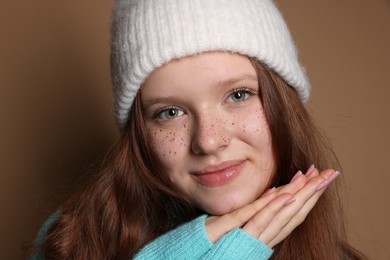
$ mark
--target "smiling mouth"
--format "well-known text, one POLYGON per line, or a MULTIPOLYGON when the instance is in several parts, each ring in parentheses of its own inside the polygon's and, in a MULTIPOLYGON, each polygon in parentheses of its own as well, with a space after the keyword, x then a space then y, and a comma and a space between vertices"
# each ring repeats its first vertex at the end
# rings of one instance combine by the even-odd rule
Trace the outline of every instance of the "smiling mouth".
POLYGON ((215 187, 222 186, 228 184, 234 180, 235 178, 239 176, 244 165, 246 161, 242 160, 243 161, 231 161, 223 162, 222 164, 214 165, 209 166, 200 171, 194 172, 193 175, 197 182, 205 186, 211 187, 215 187))

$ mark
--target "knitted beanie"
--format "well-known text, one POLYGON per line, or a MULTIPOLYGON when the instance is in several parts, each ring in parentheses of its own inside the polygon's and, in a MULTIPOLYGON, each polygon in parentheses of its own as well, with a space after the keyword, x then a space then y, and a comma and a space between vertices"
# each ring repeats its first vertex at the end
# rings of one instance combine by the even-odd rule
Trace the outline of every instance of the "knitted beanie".
POLYGON ((129 118, 129 113, 135 97, 142 84, 153 71, 174 59, 211 51, 226 51, 240 54, 255 58, 268 68, 273 70, 281 76, 291 87, 295 88, 303 102, 307 101, 310 91, 310 86, 303 69, 297 60, 297 52, 286 24, 283 18, 272 0, 117 0, 113 12, 113 19, 111 48, 112 74, 116 105, 116 114, 119 127, 123 129, 129 118))

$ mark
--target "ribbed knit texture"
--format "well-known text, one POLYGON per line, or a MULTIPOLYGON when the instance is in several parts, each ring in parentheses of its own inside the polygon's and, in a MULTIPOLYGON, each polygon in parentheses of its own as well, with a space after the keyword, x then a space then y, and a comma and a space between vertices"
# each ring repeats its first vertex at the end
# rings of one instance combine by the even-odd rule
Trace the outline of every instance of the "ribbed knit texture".
POLYGON ((241 259, 251 259, 264 260, 269 259, 274 251, 268 247, 240 229, 234 229, 221 238, 214 244, 208 239, 205 227, 205 222, 206 214, 199 217, 159 237, 146 246, 136 255, 135 259, 161 260, 166 259, 241 259))
POLYGON ((251 259, 262 260, 269 259, 273 252, 273 250, 268 247, 264 244, 260 242, 253 237, 246 233, 241 229, 236 228, 221 238, 212 248, 207 254, 203 256, 203 259, 235 259, 239 260, 246 259, 251 259))
POLYGON ((205 221, 206 215, 201 216, 161 236, 143 248, 135 257, 135 259, 200 259, 213 245, 207 236, 205 229, 205 221))
POLYGON ((116 98, 116 109, 118 124, 122 128, 128 119, 128 115, 135 97, 141 85, 153 70, 174 59, 210 51, 227 51, 241 54, 256 58, 264 64, 275 71, 290 85, 296 89, 304 103, 309 97, 310 87, 304 71, 298 62, 296 49, 286 25, 281 15, 271 0, 117 0, 114 10, 112 40, 113 81, 116 98))
MULTIPOLYGON (((268 247, 240 229, 234 229, 222 237, 214 245, 208 238, 205 227, 205 221, 206 215, 203 215, 170 231, 162 235, 147 245, 138 252, 134 259, 142 260, 173 259, 251 259, 264 260, 269 259, 274 251, 268 247)), ((48 231, 51 226, 61 214, 60 209, 50 216, 41 228, 34 243, 37 248, 41 247, 48 231)), ((44 256, 38 250, 28 259, 33 260, 44 260, 44 256)))

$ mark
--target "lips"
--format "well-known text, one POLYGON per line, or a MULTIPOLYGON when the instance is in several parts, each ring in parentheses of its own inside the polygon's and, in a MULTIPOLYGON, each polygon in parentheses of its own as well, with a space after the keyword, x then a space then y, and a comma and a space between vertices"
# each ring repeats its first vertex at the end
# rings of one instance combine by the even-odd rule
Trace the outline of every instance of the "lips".
POLYGON ((233 181, 240 174, 245 162, 244 160, 239 161, 235 160, 236 161, 226 161, 222 163, 215 165, 211 165, 201 170, 192 173, 196 180, 201 184, 205 186, 212 187, 222 186, 227 184, 233 181))

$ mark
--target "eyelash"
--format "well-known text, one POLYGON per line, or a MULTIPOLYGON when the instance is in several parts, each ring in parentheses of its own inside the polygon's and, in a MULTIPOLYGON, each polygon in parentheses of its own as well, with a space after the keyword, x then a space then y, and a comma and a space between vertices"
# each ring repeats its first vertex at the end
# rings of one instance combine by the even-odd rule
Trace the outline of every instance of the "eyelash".
POLYGON ((243 91, 248 94, 252 96, 255 95, 259 94, 258 93, 257 91, 251 88, 243 86, 239 87, 233 89, 229 92, 228 97, 241 91, 243 91))
POLYGON ((159 119, 158 118, 163 112, 168 110, 173 109, 181 110, 180 108, 173 106, 164 106, 160 108, 159 108, 154 112, 152 116, 154 120, 155 119, 159 119))
MULTIPOLYGON (((255 90, 251 88, 243 86, 232 89, 232 90, 229 91, 228 97, 229 97, 241 91, 243 91, 251 96, 256 95, 258 92, 255 90)), ((154 120, 155 119, 158 119, 164 111, 171 110, 169 109, 174 109, 181 110, 180 108, 173 106, 163 106, 155 111, 152 116, 154 120)))

